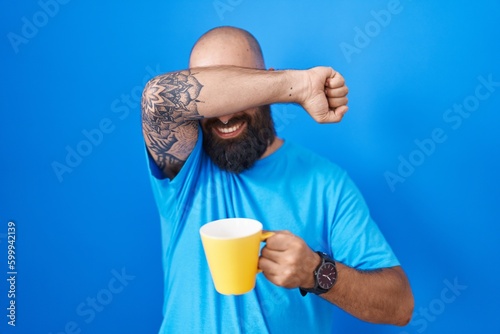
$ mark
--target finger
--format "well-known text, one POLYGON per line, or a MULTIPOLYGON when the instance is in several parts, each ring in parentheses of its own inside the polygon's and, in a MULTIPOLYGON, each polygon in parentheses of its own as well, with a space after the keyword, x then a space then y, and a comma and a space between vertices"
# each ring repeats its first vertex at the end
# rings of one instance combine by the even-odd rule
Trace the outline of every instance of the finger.
POLYGON ((266 276, 269 275, 273 275, 277 272, 277 268, 279 268, 279 264, 276 263, 269 259, 264 257, 260 257, 258 261, 258 268, 264 272, 266 276))
POLYGON ((275 234, 267 239, 265 247, 271 250, 282 251, 288 249, 288 246, 291 240, 291 239, 295 237, 293 234, 288 231, 276 231, 275 234))
POLYGON ((348 87, 344 85, 338 88, 325 88, 325 94, 328 95, 326 96, 331 98, 334 97, 342 97, 347 96, 348 92, 349 92, 348 87))
POLYGON ((339 97, 337 98, 328 98, 328 104, 330 109, 334 109, 348 104, 348 98, 346 97, 339 97))
POLYGON ((342 119, 342 118, 347 112, 349 108, 347 105, 342 105, 344 106, 336 107, 334 111, 337 116, 341 118, 338 120, 342 119))
POLYGON ((261 258, 269 260, 276 264, 280 263, 280 259, 282 256, 284 252, 284 251, 279 250, 274 250, 267 248, 267 246, 261 250, 261 258))
POLYGON ((344 85, 345 85, 345 81, 343 77, 340 73, 336 72, 332 75, 334 76, 327 79, 326 82, 325 86, 329 88, 338 88, 344 85))
POLYGON ((283 281, 287 278, 283 274, 285 270, 282 266, 275 263, 265 258, 261 258, 258 263, 258 267, 262 272, 265 277, 271 282, 279 286, 283 286, 287 282, 283 281))
POLYGON ((333 109, 329 109, 329 111, 320 117, 317 121, 320 123, 336 123, 340 122, 347 111, 348 111, 348 107, 344 105, 333 109))

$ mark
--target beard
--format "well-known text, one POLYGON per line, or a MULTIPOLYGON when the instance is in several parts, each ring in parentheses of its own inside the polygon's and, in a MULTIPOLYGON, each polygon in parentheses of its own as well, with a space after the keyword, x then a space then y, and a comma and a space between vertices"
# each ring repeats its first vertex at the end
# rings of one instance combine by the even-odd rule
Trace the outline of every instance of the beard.
POLYGON ((233 173, 240 173, 252 167, 255 163, 263 154, 276 137, 273 120, 271 114, 270 105, 258 107, 258 110, 253 117, 247 114, 238 115, 229 120, 228 124, 224 124, 217 118, 208 119, 202 127, 204 136, 203 141, 203 147, 205 151, 211 159, 220 169, 233 173), (214 133, 214 127, 222 127, 229 128, 235 125, 239 124, 244 121, 247 127, 236 138, 222 139, 214 133))

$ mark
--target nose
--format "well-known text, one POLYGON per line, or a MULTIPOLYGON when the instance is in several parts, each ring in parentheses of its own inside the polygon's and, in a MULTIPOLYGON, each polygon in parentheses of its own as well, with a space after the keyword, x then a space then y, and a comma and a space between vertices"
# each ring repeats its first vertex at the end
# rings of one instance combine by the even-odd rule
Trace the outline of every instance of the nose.
POLYGON ((227 124, 230 119, 231 119, 233 115, 227 115, 219 117, 218 118, 222 123, 227 124))

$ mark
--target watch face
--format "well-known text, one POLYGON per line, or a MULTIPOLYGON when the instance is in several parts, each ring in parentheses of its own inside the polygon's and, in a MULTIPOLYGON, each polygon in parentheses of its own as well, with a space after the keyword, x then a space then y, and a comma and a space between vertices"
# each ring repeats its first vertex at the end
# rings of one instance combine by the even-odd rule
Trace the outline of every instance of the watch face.
POLYGON ((336 269, 334 265, 334 264, 326 262, 321 268, 319 268, 317 276, 318 280, 318 284, 320 288, 328 290, 332 287, 335 282, 336 278, 336 269))

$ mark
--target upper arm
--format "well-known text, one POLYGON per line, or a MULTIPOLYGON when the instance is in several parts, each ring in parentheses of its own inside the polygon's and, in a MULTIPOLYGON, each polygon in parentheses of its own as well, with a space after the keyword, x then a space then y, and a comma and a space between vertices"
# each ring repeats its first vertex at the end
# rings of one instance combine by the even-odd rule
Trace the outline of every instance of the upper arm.
POLYGON ((198 133, 198 119, 204 118, 198 113, 197 98, 202 86, 190 72, 190 70, 169 73, 154 78, 148 82, 144 90, 142 100, 142 129, 147 148, 154 161, 167 177, 172 178, 176 176, 196 144, 198 133))

